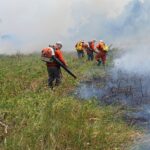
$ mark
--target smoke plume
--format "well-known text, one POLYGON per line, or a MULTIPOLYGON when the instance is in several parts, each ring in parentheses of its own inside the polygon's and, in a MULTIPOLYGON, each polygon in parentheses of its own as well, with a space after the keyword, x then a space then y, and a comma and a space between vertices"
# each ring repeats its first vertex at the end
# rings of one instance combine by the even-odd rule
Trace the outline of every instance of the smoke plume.
POLYGON ((150 66, 149 68, 150 61, 149 57, 150 53, 150 34, 149 36, 150 29, 149 25, 150 23, 150 19, 148 14, 150 14, 150 1, 147 0, 143 1, 134 1, 130 3, 126 9, 126 10, 120 17, 120 25, 118 21, 117 26, 113 27, 115 28, 116 38, 115 42, 121 47, 125 49, 125 54, 123 53, 122 57, 116 60, 115 61, 115 67, 119 69, 123 70, 127 72, 134 73, 141 75, 148 75, 150 72, 150 66))
POLYGON ((0 0, 0 53, 14 53, 18 51, 25 53, 30 53, 36 51, 40 51, 44 47, 51 43, 58 41, 62 41, 64 44, 63 50, 73 50, 75 42, 81 39, 88 40, 95 39, 99 40, 101 39, 120 48, 124 48, 128 52, 123 59, 117 60, 117 64, 120 64, 127 59, 126 66, 130 62, 130 58, 126 56, 132 57, 131 54, 132 54, 136 61, 139 57, 134 57, 136 55, 143 56, 144 59, 149 53, 149 41, 150 37, 148 34, 150 30, 149 25, 150 21, 149 16, 150 12, 150 2, 147 0, 128 0, 124 1, 120 0, 64 0, 44 0, 46 1, 38 0, 32 0, 28 1, 24 0, 0 0), (135 49, 136 54, 133 52, 135 49))
POLYGON ((104 26, 103 22, 105 22, 100 18, 105 18, 106 15, 105 21, 107 24, 108 18, 114 18, 118 16, 124 9, 125 5, 132 0, 126 0, 126 2, 118 0, 111 0, 111 2, 108 0, 60 0, 44 0, 46 1, 38 0, 4 0, 6 1, 0 0, 0 45, 0 53, 13 53, 19 50, 22 52, 28 52, 39 51, 42 47, 46 46, 51 43, 58 41, 62 41, 64 44, 64 50, 72 50, 74 46, 76 40, 83 38, 88 39, 99 37, 99 33, 96 31, 100 27, 102 31, 104 26), (90 25, 92 21, 92 17, 94 21, 99 20, 98 24, 95 23, 95 28, 90 32, 91 28, 90 25), (6 35, 12 38, 3 39, 2 37, 6 35), (82 30, 85 26, 88 32, 82 30))

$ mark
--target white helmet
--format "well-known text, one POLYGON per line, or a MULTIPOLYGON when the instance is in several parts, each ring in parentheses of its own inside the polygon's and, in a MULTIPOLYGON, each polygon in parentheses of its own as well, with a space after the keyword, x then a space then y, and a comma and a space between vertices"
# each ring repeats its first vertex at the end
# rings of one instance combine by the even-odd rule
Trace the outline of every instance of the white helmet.
POLYGON ((62 47, 62 42, 59 41, 55 43, 58 45, 61 45, 62 47))
POLYGON ((96 39, 91 40, 94 42, 96 42, 96 39))
POLYGON ((62 46, 62 42, 56 42, 56 47, 60 49, 61 49, 63 45, 62 46))

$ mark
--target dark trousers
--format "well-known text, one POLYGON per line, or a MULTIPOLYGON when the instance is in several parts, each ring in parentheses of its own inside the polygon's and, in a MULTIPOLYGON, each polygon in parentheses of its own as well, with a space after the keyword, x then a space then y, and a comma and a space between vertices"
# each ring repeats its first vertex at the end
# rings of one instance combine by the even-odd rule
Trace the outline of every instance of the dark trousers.
POLYGON ((80 50, 77 50, 78 57, 79 59, 84 57, 84 51, 80 50))
POLYGON ((48 75, 49 79, 48 77, 48 86, 52 88, 53 88, 54 85, 57 86, 61 83, 61 71, 60 67, 47 67, 48 75))
POLYGON ((88 57, 88 61, 93 61, 94 59, 94 54, 92 53, 87 54, 88 57))

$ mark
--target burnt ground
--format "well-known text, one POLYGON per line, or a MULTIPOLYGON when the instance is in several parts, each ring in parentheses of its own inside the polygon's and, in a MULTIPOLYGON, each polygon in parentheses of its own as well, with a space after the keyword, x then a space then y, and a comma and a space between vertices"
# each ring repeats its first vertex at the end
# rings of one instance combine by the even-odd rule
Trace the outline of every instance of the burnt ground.
POLYGON ((87 99, 95 98, 100 101, 101 104, 106 105, 120 105, 124 107, 124 108, 128 108, 131 110, 130 111, 126 113, 125 117, 126 121, 130 124, 135 124, 145 129, 150 129, 150 76, 147 75, 139 76, 135 74, 128 74, 120 71, 116 71, 114 70, 108 73, 109 75, 105 77, 94 78, 93 80, 87 81, 82 82, 77 89, 75 94, 82 99, 89 100, 87 99))

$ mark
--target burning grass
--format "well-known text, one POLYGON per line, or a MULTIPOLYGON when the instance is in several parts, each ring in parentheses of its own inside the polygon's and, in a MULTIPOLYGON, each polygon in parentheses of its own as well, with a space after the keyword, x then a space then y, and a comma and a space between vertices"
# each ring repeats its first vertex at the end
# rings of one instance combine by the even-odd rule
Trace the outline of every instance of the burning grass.
POLYGON ((0 75, 0 100, 1 98, 0 107, 0 121, 7 126, 7 133, 4 133, 5 129, 0 127, 0 143, 1 149, 19 150, 24 149, 42 150, 47 149, 54 150, 75 150, 84 149, 95 150, 104 149, 108 150, 113 149, 126 149, 136 135, 136 131, 125 123, 122 119, 122 110, 119 108, 109 106, 101 107, 93 100, 87 101, 80 101, 76 98, 69 96, 70 94, 80 82, 81 80, 85 80, 89 78, 97 78, 97 74, 104 77, 105 71, 103 68, 95 67, 93 63, 89 63, 84 60, 79 61, 71 55, 71 56, 67 54, 66 57, 71 68, 78 76, 78 80, 74 81, 71 77, 64 73, 64 79, 62 85, 53 91, 47 88, 46 84, 47 80, 47 74, 45 66, 40 60, 39 56, 35 55, 24 56, 2 57, 0 60, 0 66, 1 70, 0 75))

